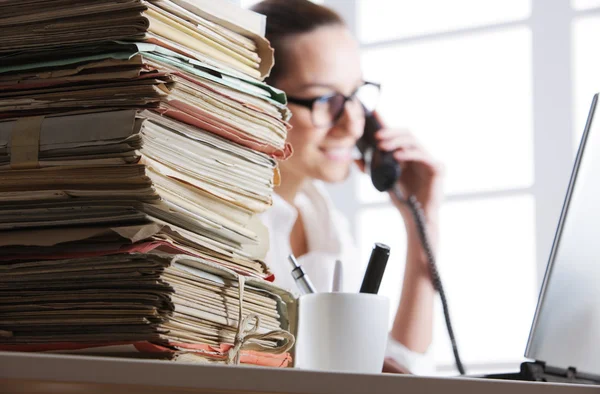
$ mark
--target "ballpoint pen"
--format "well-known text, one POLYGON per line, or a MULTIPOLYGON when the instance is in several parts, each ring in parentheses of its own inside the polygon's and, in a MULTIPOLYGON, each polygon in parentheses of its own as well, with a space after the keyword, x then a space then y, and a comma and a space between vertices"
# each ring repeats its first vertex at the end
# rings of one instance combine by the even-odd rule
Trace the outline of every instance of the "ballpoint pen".
POLYGON ((291 263, 293 267, 292 271, 292 275, 300 291, 304 296, 304 294, 317 293, 313 285, 301 266, 298 263, 294 255, 290 254, 288 258, 291 263))

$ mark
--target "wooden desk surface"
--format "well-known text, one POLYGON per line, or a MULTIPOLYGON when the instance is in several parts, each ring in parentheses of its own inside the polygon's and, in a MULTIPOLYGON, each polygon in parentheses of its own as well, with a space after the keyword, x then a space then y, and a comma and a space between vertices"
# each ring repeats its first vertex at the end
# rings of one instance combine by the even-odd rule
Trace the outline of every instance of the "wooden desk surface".
POLYGON ((361 375, 281 369, 195 365, 143 360, 130 360, 109 358, 0 352, 0 393, 125 393, 129 394, 180 393, 221 393, 272 394, 293 393, 297 394, 330 393, 375 393, 379 394, 422 393, 551 394, 598 394, 600 390, 597 386, 568 385, 455 378, 431 378, 402 375, 361 375))

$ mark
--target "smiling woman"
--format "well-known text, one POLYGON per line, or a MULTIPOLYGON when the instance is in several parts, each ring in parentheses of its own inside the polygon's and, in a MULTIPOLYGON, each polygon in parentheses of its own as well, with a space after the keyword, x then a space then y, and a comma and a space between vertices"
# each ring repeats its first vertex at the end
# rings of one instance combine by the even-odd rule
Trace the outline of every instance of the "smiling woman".
POLYGON ((364 127, 364 115, 360 104, 355 98, 339 107, 343 111, 337 117, 337 123, 330 119, 320 119, 319 102, 324 102, 326 97, 350 96, 363 85, 358 47, 348 31, 338 25, 321 26, 308 34, 296 37, 285 53, 289 67, 275 80, 278 87, 284 90, 291 98, 293 117, 291 121, 294 131, 289 139, 295 152, 291 159, 281 163, 282 175, 290 174, 286 177, 303 178, 307 176, 329 182, 339 182, 346 178, 350 170, 352 150, 364 127), (308 107, 297 104, 300 99, 314 102, 318 105, 308 107))
MULTIPOLYGON (((270 231, 270 249, 267 259, 279 285, 294 291, 295 287, 287 262, 287 256, 294 252, 319 291, 357 291, 363 266, 346 220, 334 205, 325 191, 325 184, 345 181, 354 163, 353 153, 357 140, 361 137, 365 123, 365 110, 373 110, 379 98, 379 86, 365 81, 362 73, 359 45, 339 16, 329 9, 306 0, 265 0, 251 9, 267 16, 266 36, 275 50, 275 65, 268 83, 286 92, 293 115, 290 121, 293 127, 287 137, 294 150, 292 157, 280 163, 282 184, 277 188, 273 207, 263 219, 270 231)), ((399 215, 386 218, 392 222, 405 223, 407 251, 402 294, 388 343, 389 368, 393 365, 395 371, 407 370, 419 374, 433 373, 433 361, 429 351, 431 340, 434 291, 431 283, 425 254, 421 247, 416 227, 408 208, 401 202, 392 198, 399 215)), ((432 240, 436 243, 438 209, 441 195, 441 172, 437 163, 421 146, 409 131, 384 127, 375 135, 379 148, 392 153, 404 168, 398 186, 408 195, 415 195, 424 208, 432 240)), ((394 265, 405 263, 396 257, 394 265)))

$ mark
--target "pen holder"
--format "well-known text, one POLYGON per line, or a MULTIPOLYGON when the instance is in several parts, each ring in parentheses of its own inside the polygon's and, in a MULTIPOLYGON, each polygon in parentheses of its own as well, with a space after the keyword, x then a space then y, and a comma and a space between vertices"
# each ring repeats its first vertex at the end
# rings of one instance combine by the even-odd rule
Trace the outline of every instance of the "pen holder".
POLYGON ((302 296, 299 300, 298 325, 295 359, 295 368, 328 371, 363 373, 381 373, 384 360, 388 334, 389 310, 389 300, 385 297, 372 294, 356 293, 316 293, 302 296))

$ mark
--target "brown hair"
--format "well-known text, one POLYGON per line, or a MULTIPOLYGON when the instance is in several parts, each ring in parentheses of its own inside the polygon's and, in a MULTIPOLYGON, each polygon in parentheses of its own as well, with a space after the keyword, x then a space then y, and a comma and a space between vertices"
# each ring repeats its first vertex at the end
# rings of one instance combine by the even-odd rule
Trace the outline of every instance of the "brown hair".
POLYGON ((291 36, 310 32, 324 26, 340 25, 341 26, 345 25, 343 20, 337 13, 330 9, 307 0, 265 0, 250 8, 256 12, 267 16, 266 27, 266 37, 270 42, 275 51, 275 64, 267 81, 267 83, 274 85, 278 77, 283 74, 287 66, 284 40, 291 36))

